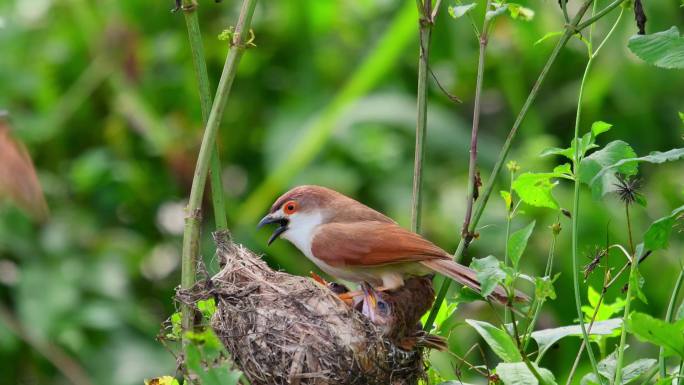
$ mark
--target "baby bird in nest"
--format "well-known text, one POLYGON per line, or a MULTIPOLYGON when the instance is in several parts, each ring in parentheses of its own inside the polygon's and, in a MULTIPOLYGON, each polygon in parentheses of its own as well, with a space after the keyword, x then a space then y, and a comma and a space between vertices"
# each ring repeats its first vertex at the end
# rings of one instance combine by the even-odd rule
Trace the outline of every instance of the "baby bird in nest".
POLYGON ((363 298, 361 305, 361 312, 369 318, 381 331, 383 336, 402 349, 410 351, 416 348, 430 348, 445 351, 447 347, 446 340, 439 336, 429 334, 422 330, 420 318, 430 307, 434 294, 431 277, 422 277, 407 280, 403 289, 392 291, 378 291, 368 284, 362 284, 363 298))

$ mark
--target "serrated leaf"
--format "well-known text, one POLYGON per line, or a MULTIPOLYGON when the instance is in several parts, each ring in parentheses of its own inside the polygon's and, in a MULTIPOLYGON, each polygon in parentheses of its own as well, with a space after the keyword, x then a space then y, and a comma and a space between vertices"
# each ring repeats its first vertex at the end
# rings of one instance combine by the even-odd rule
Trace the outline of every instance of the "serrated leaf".
POLYGON ((565 32, 563 31, 552 31, 554 32, 549 32, 536 41, 535 41, 534 45, 537 45, 548 39, 553 37, 562 35, 565 32))
POLYGON ((644 241, 645 249, 654 251, 667 248, 669 243, 669 238, 673 227, 678 218, 684 213, 684 204, 671 212, 670 215, 660 218, 652 223, 647 230, 644 236, 644 241))
POLYGON ((490 347, 494 353, 506 362, 519 362, 523 360, 517 348, 515 343, 511 338, 508 333, 486 322, 477 320, 467 319, 466 322, 475 329, 490 347))
POLYGON ((476 276, 481 285, 481 295, 484 297, 488 297, 502 280, 506 278, 506 273, 501 269, 499 260, 492 255, 479 259, 473 259, 469 267, 476 272, 476 276))
POLYGON ((457 5, 448 7, 448 12, 451 17, 455 18, 459 18, 463 16, 469 12, 477 6, 477 4, 475 3, 471 3, 469 4, 457 5))
POLYGON ((673 26, 668 30, 646 35, 637 35, 630 38, 628 44, 629 49, 637 56, 646 62, 661 68, 674 69, 680 69, 684 68, 684 39, 680 35, 677 27, 673 26))
POLYGON ((509 239, 507 248, 508 254, 514 268, 516 271, 521 257, 527 245, 529 239, 535 227, 536 221, 533 221, 526 226, 512 233, 509 239))
MULTIPOLYGON (((539 384, 538 380, 529 369, 526 364, 522 362, 516 363, 500 363, 496 368, 496 373, 505 385, 535 385, 539 384)), ((532 364, 535 369, 544 381, 546 385, 556 384, 553 374, 548 370, 540 367, 533 363, 532 364)))
MULTIPOLYGON (((571 336, 582 337, 581 325, 572 325, 570 326, 566 326, 536 331, 531 334, 531 337, 536 341, 539 348, 539 355, 542 356, 559 340, 566 337, 571 336)), ((594 335, 611 335, 613 331, 621 327, 622 323, 622 320, 617 318, 608 320, 595 322, 594 323, 589 334, 594 335)), ((584 325, 588 328, 588 323, 584 325)))
POLYGON ((634 163, 615 166, 617 163, 625 159, 635 158, 636 154, 629 144, 621 140, 617 140, 607 144, 603 149, 597 151, 582 159, 579 174, 579 181, 588 185, 591 189, 594 197, 597 199, 610 192, 615 191, 618 180, 615 174, 618 172, 627 176, 636 174, 638 166, 634 163))
POLYGON ((645 313, 633 312, 627 323, 627 327, 629 332, 637 336, 640 341, 646 341, 664 348, 665 356, 677 355, 684 359, 684 320, 680 320, 674 323, 669 323, 663 320, 655 318, 645 313))

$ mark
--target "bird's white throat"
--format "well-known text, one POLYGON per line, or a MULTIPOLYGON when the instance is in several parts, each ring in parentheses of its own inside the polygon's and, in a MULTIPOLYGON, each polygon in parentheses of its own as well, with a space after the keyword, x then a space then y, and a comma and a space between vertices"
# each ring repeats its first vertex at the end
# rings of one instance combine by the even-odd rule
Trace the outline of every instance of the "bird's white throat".
POLYGON ((313 237, 316 227, 323 223, 323 216, 321 212, 317 211, 308 213, 300 212, 289 216, 288 230, 282 234, 283 238, 288 240, 310 259, 314 258, 311 249, 313 237))

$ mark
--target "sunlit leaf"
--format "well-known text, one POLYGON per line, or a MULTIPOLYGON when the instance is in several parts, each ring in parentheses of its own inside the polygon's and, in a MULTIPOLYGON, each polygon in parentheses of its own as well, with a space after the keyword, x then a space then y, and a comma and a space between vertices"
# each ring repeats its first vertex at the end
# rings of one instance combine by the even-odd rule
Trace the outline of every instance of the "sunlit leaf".
MULTIPOLYGON (((555 328, 536 331, 531 334, 531 336, 537 343, 539 347, 539 354, 542 356, 558 341, 563 338, 570 336, 582 336, 581 325, 572 325, 555 328)), ((622 320, 617 318, 608 320, 594 322, 594 323, 589 334, 594 335, 609 335, 613 334, 613 331, 621 327, 622 323, 622 320)), ((588 328, 588 323, 584 326, 588 328)))
POLYGON ((477 320, 467 319, 466 322, 475 329, 490 347, 494 353, 506 362, 516 362, 523 361, 515 343, 509 335, 508 333, 486 322, 477 320))
MULTIPOLYGON (((505 385, 535 385, 540 383, 530 370, 525 363, 521 362, 516 363, 500 363, 496 368, 496 373, 505 385)), ((533 363, 534 368, 547 385, 556 384, 554 375, 547 369, 538 367, 537 365, 533 363)))
POLYGON ((604 133, 608 131, 612 128, 612 124, 602 121, 597 121, 592 124, 591 129, 591 133, 595 139, 599 134, 604 133))
POLYGON ((507 212, 509 212, 511 211, 512 203, 512 199, 511 194, 507 191, 503 190, 499 192, 504 201, 506 206, 507 212))
MULTIPOLYGON (((604 299, 596 314, 595 319, 597 321, 607 320, 614 315, 621 312, 625 305, 625 299, 618 297, 614 302, 610 303, 604 299)), ((582 310, 586 317, 585 318, 586 322, 590 321, 599 303, 600 295, 593 287, 589 286, 588 289, 588 299, 589 305, 582 306, 582 310)))
POLYGON ((500 282, 506 277, 506 273, 501 269, 499 260, 495 257, 490 255, 484 258, 478 259, 473 259, 469 267, 476 272, 476 276, 481 285, 481 295, 485 297, 489 296, 500 282))
POLYGON ((524 20, 525 21, 529 21, 533 19, 535 14, 534 10, 528 8, 516 3, 507 3, 510 16, 514 19, 524 20))
POLYGON ((684 38, 680 36, 678 28, 674 26, 668 30, 646 35, 637 35, 630 38, 628 44, 629 49, 636 55, 648 63, 662 68, 673 69, 679 69, 684 68, 684 38))
POLYGON ((684 320, 680 320, 674 323, 669 323, 663 320, 655 318, 647 314, 635 312, 631 314, 627 323, 627 327, 629 332, 635 335, 641 340, 663 347, 667 356, 674 355, 684 358, 684 320))
POLYGON ((535 173, 527 172, 522 174, 513 182, 512 186, 522 201, 530 205, 538 207, 546 207, 558 210, 560 207, 551 191, 558 184, 552 179, 560 177, 554 173, 535 173))
POLYGON ((552 299, 556 299, 556 293, 553 284, 559 277, 561 273, 557 273, 553 278, 549 277, 535 277, 534 281, 535 283, 535 298, 538 300, 544 300, 548 298, 552 299))
POLYGON ((508 256, 510 259, 514 268, 517 269, 518 264, 522 255, 524 251, 527 246, 528 241, 535 227, 536 221, 533 221, 526 226, 518 230, 511 234, 508 243, 508 256))
POLYGON ((471 3, 469 4, 457 5, 448 7, 448 12, 451 17, 455 18, 459 18, 463 16, 467 13, 473 9, 478 5, 475 3, 471 3))
POLYGON ((144 383, 146 385, 179 385, 179 383, 177 379, 171 376, 161 376, 163 377, 152 378, 154 379, 145 380, 144 383))
POLYGON ((645 249, 654 251, 667 248, 669 243, 669 238, 673 227, 675 223, 684 213, 684 204, 671 212, 670 215, 660 218, 652 223, 647 230, 644 236, 644 241, 645 249))

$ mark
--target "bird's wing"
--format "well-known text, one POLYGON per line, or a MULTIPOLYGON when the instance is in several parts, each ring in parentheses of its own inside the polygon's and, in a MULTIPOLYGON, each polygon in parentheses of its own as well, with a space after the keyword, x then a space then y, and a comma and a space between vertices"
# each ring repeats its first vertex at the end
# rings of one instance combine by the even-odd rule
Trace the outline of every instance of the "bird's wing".
POLYGON ((322 225, 317 229, 312 242, 312 252, 315 257, 332 266, 373 266, 404 262, 413 262, 438 259, 449 259, 450 257, 445 251, 419 235, 405 229, 396 224, 376 221, 361 221, 346 223, 331 223, 322 225))

